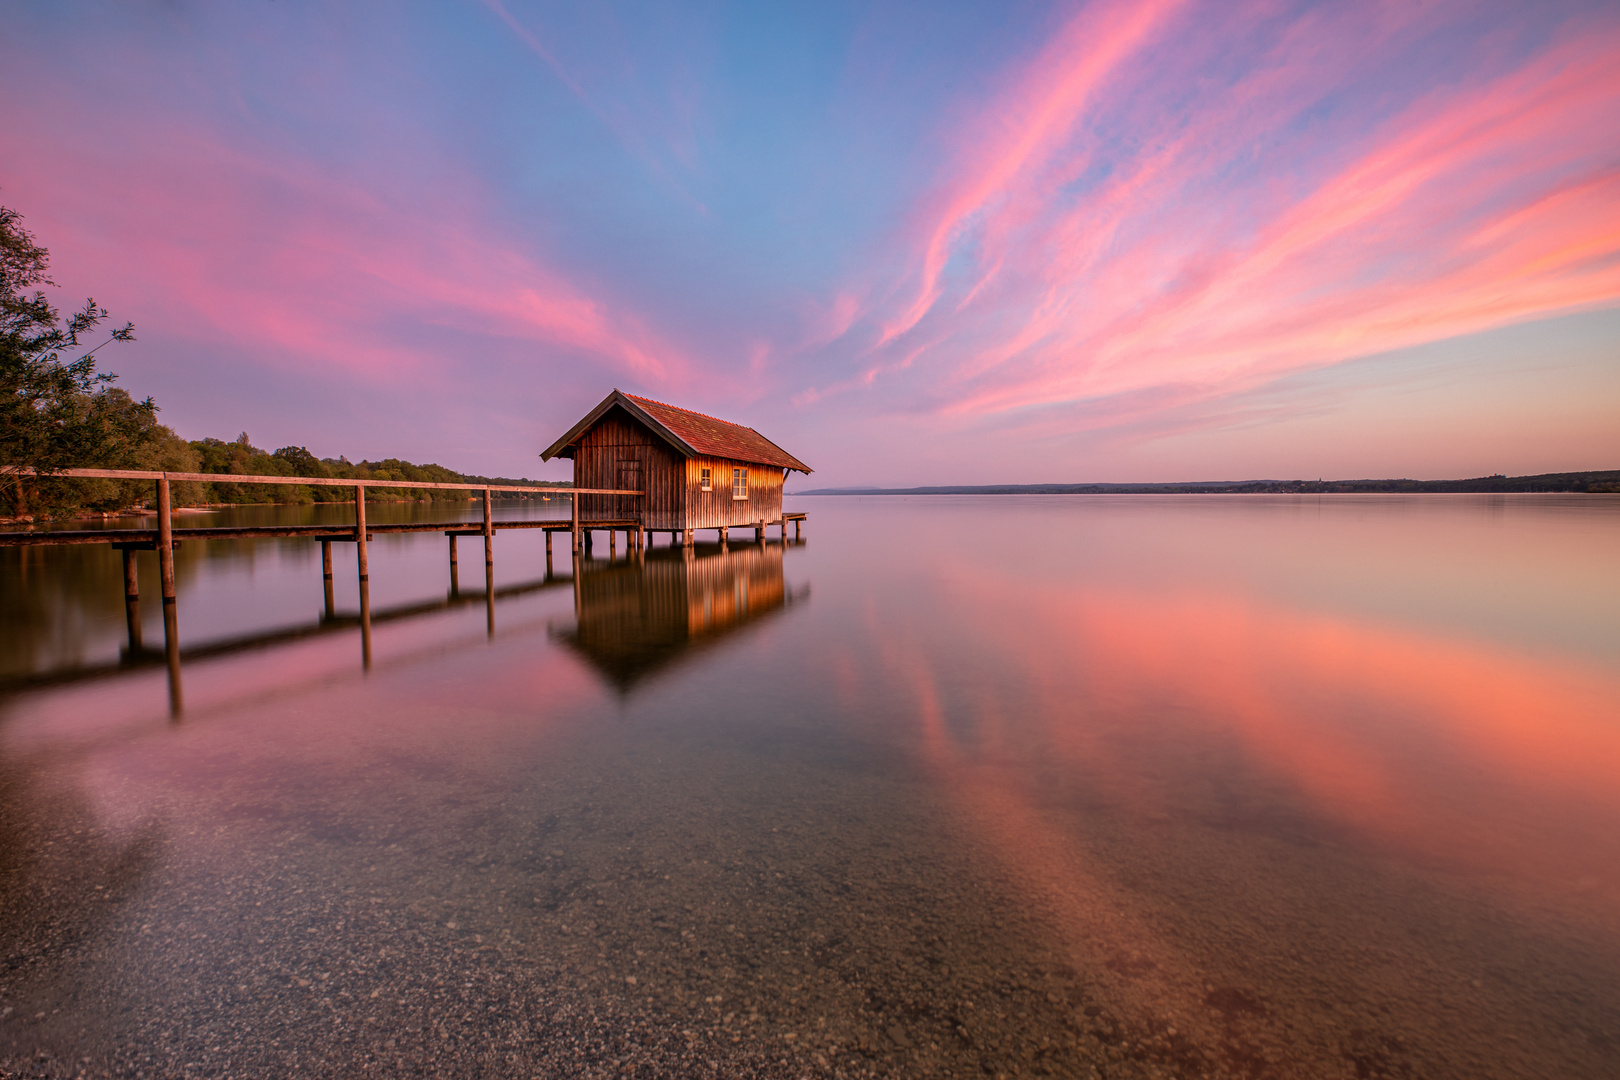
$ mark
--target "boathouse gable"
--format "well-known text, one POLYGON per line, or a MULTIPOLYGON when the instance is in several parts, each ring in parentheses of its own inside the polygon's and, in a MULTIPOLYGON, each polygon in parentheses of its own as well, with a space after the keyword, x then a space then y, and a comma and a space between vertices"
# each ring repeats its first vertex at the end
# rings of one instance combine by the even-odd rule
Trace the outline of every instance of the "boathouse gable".
POLYGON ((680 531, 749 526, 781 520, 784 479, 790 471, 811 472, 807 466, 752 429, 616 390, 541 455, 546 461, 554 457, 573 458, 575 486, 639 490, 644 496, 581 496, 581 516, 591 519, 639 520, 644 529, 680 531))

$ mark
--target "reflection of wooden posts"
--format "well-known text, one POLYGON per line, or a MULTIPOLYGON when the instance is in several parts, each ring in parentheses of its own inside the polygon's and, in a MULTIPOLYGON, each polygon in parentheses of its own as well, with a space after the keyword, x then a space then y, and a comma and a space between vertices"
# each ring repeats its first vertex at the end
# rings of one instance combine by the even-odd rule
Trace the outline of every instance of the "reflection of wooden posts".
POLYGON ((126 609, 126 618, 129 652, 134 655, 142 651, 142 639, 139 609, 139 588, 134 546, 123 546, 121 550, 123 561, 126 609))
POLYGON ((369 581, 369 564, 366 529, 365 486, 355 485, 355 500, 357 521, 356 530, 358 580, 363 583, 369 581))
POLYGON ((450 592, 452 597, 459 594, 457 537, 453 531, 448 535, 449 545, 450 592))
POLYGON ((363 576, 359 583, 360 615, 362 646, 362 660, 363 670, 369 671, 372 661, 371 612, 369 594, 369 580, 363 576))
POLYGON ((330 619, 335 618, 335 604, 331 540, 323 539, 321 543, 323 584, 325 607, 325 618, 330 619))
POLYGON ((486 591, 493 588, 493 534, 491 492, 487 486, 483 491, 483 529, 485 564, 485 575, 486 591))
POLYGON ((160 568, 161 592, 163 603, 172 606, 175 602, 176 594, 175 573, 173 552, 171 495, 169 482, 166 476, 156 481, 158 524, 158 549, 160 568))
POLYGON ((172 601, 163 603, 166 660, 171 718, 178 721, 183 711, 183 697, 178 636, 177 607, 172 601))

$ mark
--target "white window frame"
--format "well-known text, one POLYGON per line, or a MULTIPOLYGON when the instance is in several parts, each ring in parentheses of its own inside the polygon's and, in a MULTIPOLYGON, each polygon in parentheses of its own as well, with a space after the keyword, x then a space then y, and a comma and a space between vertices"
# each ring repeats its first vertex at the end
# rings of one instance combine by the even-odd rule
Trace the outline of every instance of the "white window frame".
POLYGON ((748 496, 748 469, 739 467, 733 469, 732 499, 737 500, 746 500, 748 496))
POLYGON ((702 491, 712 491, 712 472, 711 468, 700 468, 700 486, 702 491))

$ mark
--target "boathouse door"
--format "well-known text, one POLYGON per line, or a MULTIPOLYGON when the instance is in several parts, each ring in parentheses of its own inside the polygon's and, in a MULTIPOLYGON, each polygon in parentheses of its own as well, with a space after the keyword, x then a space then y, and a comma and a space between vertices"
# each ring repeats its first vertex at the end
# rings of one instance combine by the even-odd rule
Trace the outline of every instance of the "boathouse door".
MULTIPOLYGON (((619 460, 618 465, 616 487, 621 490, 629 490, 644 491, 641 464, 640 460, 619 460)), ((614 496, 613 500, 615 504, 614 517, 621 520, 630 519, 639 521, 643 520, 641 512, 646 497, 614 496)))

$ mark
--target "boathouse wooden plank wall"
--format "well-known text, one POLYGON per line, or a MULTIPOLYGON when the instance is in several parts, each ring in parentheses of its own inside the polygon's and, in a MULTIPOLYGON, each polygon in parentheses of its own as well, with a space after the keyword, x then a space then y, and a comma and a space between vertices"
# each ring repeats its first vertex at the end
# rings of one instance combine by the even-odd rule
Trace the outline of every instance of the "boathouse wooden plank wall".
POLYGON ((612 496, 581 496, 581 516, 587 520, 640 519, 644 528, 655 530, 680 530, 746 526, 781 519, 784 473, 780 468, 705 455, 685 457, 630 413, 614 407, 582 434, 574 450, 574 475, 576 486, 645 491, 644 498, 612 496), (747 498, 733 497, 734 469, 747 470, 747 498), (711 469, 710 490, 703 490, 702 470, 711 469))

